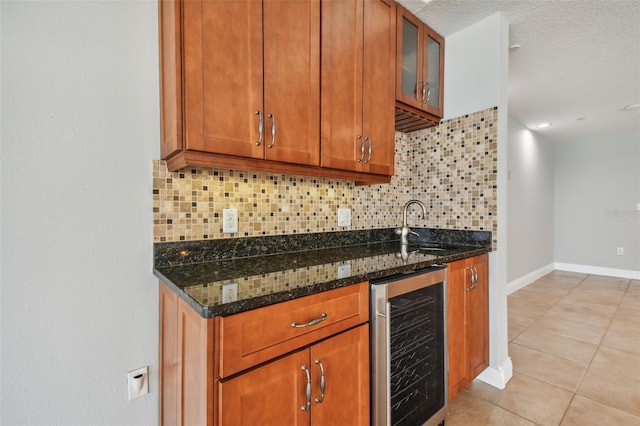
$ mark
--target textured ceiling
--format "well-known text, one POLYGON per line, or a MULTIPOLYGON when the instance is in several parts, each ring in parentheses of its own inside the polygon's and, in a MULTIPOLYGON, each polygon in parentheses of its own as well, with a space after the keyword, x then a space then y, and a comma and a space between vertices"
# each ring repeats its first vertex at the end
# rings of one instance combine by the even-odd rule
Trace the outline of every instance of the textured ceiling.
POLYGON ((510 51, 509 68, 509 114, 528 127, 555 141, 559 141, 618 132, 636 134, 640 144, 640 108, 625 112, 624 107, 631 104, 640 104, 640 0, 434 0, 427 2, 419 0, 399 0, 399 2, 444 37, 463 29, 497 12, 501 12, 510 27, 510 44, 521 44, 521 49, 510 51), (536 125, 544 120, 553 124, 547 129, 537 129, 536 125))

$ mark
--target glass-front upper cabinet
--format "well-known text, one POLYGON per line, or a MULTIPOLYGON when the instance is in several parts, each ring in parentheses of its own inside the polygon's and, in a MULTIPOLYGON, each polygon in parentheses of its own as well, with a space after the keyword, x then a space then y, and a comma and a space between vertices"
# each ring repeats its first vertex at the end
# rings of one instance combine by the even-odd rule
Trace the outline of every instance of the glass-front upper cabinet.
POLYGON ((443 82, 444 60, 444 39, 434 31, 401 6, 397 5, 397 51, 396 100, 401 103, 431 114, 436 117, 426 117, 432 120, 442 118, 443 112, 443 82))

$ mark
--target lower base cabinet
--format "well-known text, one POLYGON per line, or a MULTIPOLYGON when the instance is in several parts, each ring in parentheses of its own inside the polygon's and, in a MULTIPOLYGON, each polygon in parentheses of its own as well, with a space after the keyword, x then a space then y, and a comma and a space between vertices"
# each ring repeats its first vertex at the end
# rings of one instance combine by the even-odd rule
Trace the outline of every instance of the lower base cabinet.
POLYGON ((165 426, 306 425, 323 426, 344 425, 365 426, 370 425, 368 291, 368 283, 364 282, 225 317, 203 318, 163 283, 159 285, 160 319, 159 376, 160 398, 159 423, 165 426), (324 320, 315 322, 308 319, 319 317, 324 320), (300 324, 295 327, 292 318, 300 324))
POLYGON ((448 387, 448 396, 449 400, 456 396, 461 390, 484 370, 489 365, 488 282, 488 256, 486 254, 448 263, 447 305, 448 387))
POLYGON ((328 425, 369 425, 369 366, 368 325, 362 325, 304 349, 225 381, 219 384, 221 425, 328 425))

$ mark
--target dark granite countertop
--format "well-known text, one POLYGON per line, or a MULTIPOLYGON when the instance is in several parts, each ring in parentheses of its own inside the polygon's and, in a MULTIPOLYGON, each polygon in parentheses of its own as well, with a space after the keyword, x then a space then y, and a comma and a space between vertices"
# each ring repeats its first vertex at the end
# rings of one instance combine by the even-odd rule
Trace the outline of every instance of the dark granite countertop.
POLYGON ((280 236, 281 247, 275 245, 274 237, 236 239, 183 243, 164 243, 155 245, 155 261, 154 274, 165 284, 174 291, 203 317, 225 316, 316 293, 361 282, 374 280, 486 253, 491 251, 490 232, 471 235, 462 231, 455 231, 453 241, 451 234, 425 229, 414 229, 421 234, 402 256, 400 244, 390 230, 360 231, 320 234, 311 239, 317 247, 305 250, 299 239, 309 237, 280 236), (222 292, 223 286, 233 283, 237 286, 235 300, 223 302, 222 292), (436 249, 417 251, 419 246, 436 245, 436 249), (273 254, 258 255, 266 245, 273 254), (367 238, 376 238, 374 243, 361 242, 367 238), (321 247, 337 243, 341 245, 331 247, 321 247), (352 246, 347 243, 356 241, 352 246))

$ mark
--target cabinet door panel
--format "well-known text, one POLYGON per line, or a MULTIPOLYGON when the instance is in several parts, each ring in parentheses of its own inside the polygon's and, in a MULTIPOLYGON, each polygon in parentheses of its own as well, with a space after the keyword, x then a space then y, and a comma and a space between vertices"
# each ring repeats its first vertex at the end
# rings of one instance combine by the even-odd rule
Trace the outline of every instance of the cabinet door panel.
POLYGON ((318 0, 285 0, 279 1, 264 2, 264 75, 265 109, 267 116, 265 123, 265 155, 266 159, 302 164, 319 165, 320 110, 319 49, 320 4, 318 0), (270 149, 272 140, 271 131, 272 119, 269 114, 276 118, 276 141, 270 149))
POLYGON ((220 424, 225 426, 244 425, 248 426, 259 425, 271 426, 292 425, 309 425, 309 411, 302 411, 301 407, 306 404, 305 388, 307 383, 306 373, 301 369, 302 364, 309 367, 309 349, 295 353, 238 376, 219 385, 221 414, 220 424))
POLYGON ((424 109, 430 113, 442 117, 443 113, 443 94, 441 90, 444 70, 444 42, 443 38, 429 28, 426 28, 424 35, 424 44, 426 51, 424 57, 426 62, 424 66, 425 71, 424 80, 428 83, 427 96, 425 100, 424 109))
POLYGON ((310 362, 313 368, 312 405, 312 424, 320 426, 341 425, 369 425, 369 340, 368 325, 363 325, 357 328, 336 336, 319 344, 312 346, 310 362), (316 360, 322 363, 324 371, 326 384, 323 402, 316 402, 316 398, 320 397, 321 393, 320 383, 321 377, 320 365, 316 360))
POLYGON ((473 265, 476 269, 478 277, 478 282, 477 287, 467 293, 467 324, 468 346, 468 362, 471 379, 475 378, 479 374, 488 366, 488 286, 487 255, 477 258, 473 265))
POLYGON ((453 262, 448 264, 447 300, 447 335, 448 357, 448 397, 450 401, 468 383, 467 372, 467 354, 465 327, 465 294, 470 278, 469 272, 465 267, 465 260, 453 262))
POLYGON ((395 3, 382 0, 364 1, 364 66, 363 89, 363 133, 367 137, 372 149, 370 159, 365 165, 365 171, 378 174, 393 175, 394 163, 395 129, 394 130, 395 97, 395 3))
POLYGON ((363 5, 362 0, 356 0, 352 2, 342 1, 322 1, 321 48, 321 91, 322 95, 321 110, 321 166, 356 171, 360 171, 363 165, 355 160, 361 157, 358 135, 362 136, 362 93, 363 5))
POLYGON ((419 109, 423 109, 422 95, 423 67, 425 62, 424 51, 422 47, 422 39, 424 31, 424 24, 404 8, 397 6, 397 42, 396 95, 396 99, 407 104, 419 109))
POLYGON ((184 48, 185 134, 186 148, 192 150, 259 158, 263 158, 263 146, 255 146, 258 139, 258 118, 256 111, 263 111, 262 48, 262 2, 247 0, 227 1, 185 1, 183 7, 184 31, 183 38, 184 48))

